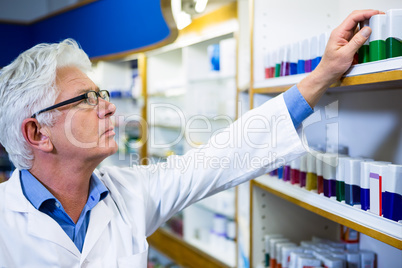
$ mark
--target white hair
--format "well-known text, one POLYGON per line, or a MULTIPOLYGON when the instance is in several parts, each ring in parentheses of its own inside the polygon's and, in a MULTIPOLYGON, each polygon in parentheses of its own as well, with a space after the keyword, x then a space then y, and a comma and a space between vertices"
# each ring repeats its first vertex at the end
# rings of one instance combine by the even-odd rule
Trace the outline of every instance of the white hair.
MULTIPOLYGON (((45 108, 54 104, 56 99, 60 92, 56 85, 56 70, 61 67, 72 66, 79 68, 82 72, 87 73, 91 70, 91 63, 87 55, 73 39, 67 39, 59 43, 51 44, 39 44, 19 55, 12 63, 0 70, 0 142, 5 148, 9 155, 11 162, 19 169, 31 169, 34 156, 30 147, 24 138, 21 130, 21 126, 24 119, 31 117, 33 113, 45 108)), ((56 120, 58 114, 56 110, 38 115, 37 118, 39 124, 46 126, 52 126, 56 120)))

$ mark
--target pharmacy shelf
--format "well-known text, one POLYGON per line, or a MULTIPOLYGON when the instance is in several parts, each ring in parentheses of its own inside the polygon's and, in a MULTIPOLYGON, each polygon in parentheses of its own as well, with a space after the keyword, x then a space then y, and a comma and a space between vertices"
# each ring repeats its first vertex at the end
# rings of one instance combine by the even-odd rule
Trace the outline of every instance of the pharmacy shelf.
MULTIPOLYGON (((382 71, 374 73, 370 73, 344 77, 339 81, 331 86, 328 92, 354 91, 361 90, 380 90, 385 88, 388 89, 402 89, 402 68, 397 70, 382 71)), ((268 94, 281 93, 285 91, 302 80, 302 79, 309 74, 302 74, 268 79, 254 84, 253 93, 268 94)))
MULTIPOLYGON (((264 176, 251 181, 250 194, 250 234, 243 230, 238 237, 250 235, 249 243, 245 242, 245 248, 249 248, 249 260, 252 267, 256 267, 264 258, 264 246, 260 238, 266 233, 282 233, 299 242, 301 236, 323 236, 317 232, 334 233, 325 231, 325 220, 335 225, 343 225, 362 233, 363 238, 359 244, 363 249, 374 248, 380 263, 384 263, 384 259, 400 258, 400 252, 395 253, 390 247, 402 250, 402 224, 375 215, 370 213, 279 180, 264 176), (322 219, 322 225, 315 219, 322 219)), ((353 6, 338 2, 308 1, 287 0, 283 1, 265 0, 250 0, 250 34, 251 38, 250 57, 250 108, 256 107, 255 94, 280 94, 301 81, 307 74, 265 79, 266 56, 268 52, 318 34, 327 32, 334 28, 355 9, 361 9, 365 5, 363 0, 356 1, 353 6)), ((385 61, 355 65, 338 81, 327 90, 328 96, 324 96, 317 109, 322 107, 327 100, 338 99, 341 106, 342 117, 336 122, 343 126, 335 132, 328 131, 322 137, 319 131, 314 131, 311 140, 327 140, 338 135, 346 139, 350 149, 358 154, 375 157, 362 148, 368 144, 359 137, 360 133, 355 133, 348 127, 358 120, 361 127, 370 126, 370 120, 377 120, 385 109, 387 99, 397 100, 400 92, 394 89, 402 89, 402 58, 385 61), (370 102, 378 96, 383 96, 384 100, 370 108, 370 102), (354 100, 363 103, 357 107, 353 107, 354 100), (369 94, 354 94, 362 92, 369 94)), ((389 148, 396 148, 400 141, 397 136, 391 140, 386 134, 378 132, 367 136, 370 141, 388 144, 388 148, 376 150, 395 162, 400 162, 389 148)), ((384 10, 391 9, 394 2, 386 0, 377 3, 375 9, 384 10)), ((399 106, 390 104, 390 113, 398 118, 399 106)), ((390 129, 398 128, 398 119, 390 123, 390 129)), ((386 267, 393 267, 385 261, 388 265, 379 265, 386 267)), ((323 127, 323 132, 328 130, 327 126, 323 127)), ((337 240, 340 234, 334 234, 337 240)))
POLYGON ((197 203, 196 203, 193 205, 208 211, 212 213, 219 214, 231 220, 235 220, 235 215, 230 213, 228 213, 222 210, 218 210, 214 208, 214 207, 209 204, 203 204, 199 202, 197 203))
MULTIPOLYGON (((197 240, 193 239, 186 242, 190 243, 189 244, 194 246, 202 250, 214 258, 220 261, 226 265, 228 267, 235 267, 235 260, 234 255, 235 257, 235 249, 234 245, 229 251, 227 248, 227 250, 223 252, 222 250, 217 250, 216 247, 211 247, 211 244, 206 244, 197 240)), ((231 242, 234 243, 236 242, 231 242)))
POLYGON ((385 71, 376 73, 364 74, 355 76, 347 77, 342 78, 339 84, 336 84, 332 86, 331 92, 353 90, 373 90, 396 89, 402 89, 402 69, 398 70, 385 71))
POLYGON ((221 192, 217 194, 204 199, 192 205, 197 206, 214 214, 218 214, 223 216, 231 220, 235 220, 235 208, 236 207, 229 205, 234 203, 235 199, 235 191, 227 190, 228 191, 221 192))
POLYGON ((230 79, 234 79, 236 78, 235 75, 223 75, 217 71, 216 73, 212 72, 205 76, 201 77, 193 78, 194 79, 189 79, 188 83, 204 83, 214 81, 222 81, 230 79))
POLYGON ((179 131, 182 130, 183 126, 179 125, 169 124, 158 123, 154 124, 153 123, 149 124, 151 127, 158 128, 163 128, 168 129, 175 130, 179 131))
POLYGON ((267 175, 264 175, 252 181, 252 184, 271 193, 330 220, 346 226, 399 249, 402 249, 402 224, 373 214, 371 213, 324 196, 306 190, 297 186, 267 175))
POLYGON ((151 152, 150 151, 149 156, 154 158, 161 159, 159 158, 165 159, 169 156, 168 155, 164 153, 157 153, 151 152))
POLYGON ((207 41, 218 38, 227 38, 232 36, 238 30, 238 26, 236 20, 231 20, 226 23, 216 28, 212 31, 206 32, 201 35, 191 34, 187 36, 184 32, 179 36, 175 42, 160 48, 156 50, 147 52, 147 56, 156 56, 168 52, 180 49, 207 41))
POLYGON ((349 77, 368 74, 385 72, 386 71, 391 71, 398 70, 402 69, 402 55, 401 57, 397 57, 371 62, 364 63, 351 66, 344 76, 349 77))
POLYGON ((150 245, 154 248, 158 250, 170 258, 178 264, 185 267, 200 267, 223 268, 230 266, 206 253, 198 247, 194 246, 173 234, 161 228, 160 228, 147 239, 150 245))
MULTIPOLYGON (((218 43, 222 45, 224 39, 235 39, 239 26, 237 19, 237 2, 233 1, 223 7, 194 19, 190 25, 180 31, 179 36, 175 42, 167 46, 146 53, 148 61, 148 102, 149 112, 155 116, 155 120, 150 120, 149 137, 148 147, 150 156, 155 156, 155 161, 164 160, 170 152, 156 148, 152 148, 151 140, 155 135, 157 141, 166 141, 170 138, 174 139, 181 134, 179 130, 187 131, 176 124, 178 120, 176 112, 182 112, 189 124, 189 135, 192 141, 199 140, 205 143, 204 139, 209 133, 195 133, 193 127, 199 125, 204 128, 206 122, 214 131, 217 126, 222 125, 222 117, 215 118, 219 112, 228 110, 235 105, 236 75, 229 73, 227 66, 232 66, 221 59, 221 72, 212 72, 210 66, 210 57, 208 53, 208 46, 218 43), (150 112, 153 103, 166 103, 173 106, 171 110, 158 110, 160 116, 154 111, 150 112), (228 88, 233 89, 233 97, 225 93, 228 88), (193 114, 201 116, 192 119, 193 114), (170 115, 172 115, 172 120, 166 120, 170 115), (173 126, 169 127, 172 122, 173 126)), ((157 243, 154 247, 168 256, 181 266, 188 267, 229 267, 236 260, 234 251, 229 261, 225 260, 229 254, 213 257, 219 251, 211 252, 211 246, 200 244, 195 240, 190 244, 187 240, 181 239, 165 231, 160 229, 149 240, 150 244, 157 243)), ((213 216, 213 208, 196 204, 183 211, 183 229, 187 228, 194 230, 193 222, 185 214, 200 210, 213 216)), ((210 217, 200 219, 196 223, 206 224, 210 217)), ((190 147, 183 138, 183 148, 190 147)), ((226 54, 232 51, 225 49, 226 54)))
POLYGON ((149 152, 149 156, 161 159, 167 159, 169 156, 174 155, 179 155, 172 149, 170 150, 150 150, 149 152))
POLYGON ((303 74, 302 74, 272 78, 257 82, 254 83, 253 92, 262 94, 265 93, 280 93, 285 91, 295 84, 299 82, 309 74, 307 73, 303 74))
POLYGON ((148 93, 148 97, 154 97, 171 98, 184 96, 186 92, 184 85, 178 85, 176 86, 168 86, 164 88, 161 88, 155 89, 153 93, 148 93))

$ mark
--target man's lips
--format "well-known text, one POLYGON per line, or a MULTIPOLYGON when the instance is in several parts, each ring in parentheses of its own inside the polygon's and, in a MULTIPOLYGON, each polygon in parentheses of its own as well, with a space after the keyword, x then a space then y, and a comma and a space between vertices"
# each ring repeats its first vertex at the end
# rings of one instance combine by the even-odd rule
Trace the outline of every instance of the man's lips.
POLYGON ((112 127, 108 129, 101 135, 115 135, 114 128, 115 127, 112 127))

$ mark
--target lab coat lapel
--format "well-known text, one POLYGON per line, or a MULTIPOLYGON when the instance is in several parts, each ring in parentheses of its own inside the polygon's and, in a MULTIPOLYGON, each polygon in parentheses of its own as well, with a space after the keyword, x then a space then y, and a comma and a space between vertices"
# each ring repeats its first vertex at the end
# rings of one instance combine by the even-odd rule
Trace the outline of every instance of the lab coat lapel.
POLYGON ((42 239, 45 239, 57 244, 62 247, 69 251, 79 259, 81 254, 76 246, 73 242, 63 230, 59 224, 47 215, 39 211, 32 207, 29 212, 28 219, 28 231, 31 235, 36 236, 42 239))
POLYGON ((91 211, 90 221, 88 227, 83 248, 82 255, 82 261, 86 259, 90 252, 93 248, 112 218, 113 214, 112 210, 106 205, 104 201, 100 201, 91 211))
POLYGON ((80 259, 80 252, 72 241, 63 230, 58 223, 45 214, 35 209, 31 203, 27 200, 22 191, 20 179, 19 170, 15 170, 12 176, 8 182, 6 194, 6 206, 13 211, 28 214, 28 234, 39 238, 48 240, 66 249, 80 259))
POLYGON ((6 207, 14 211, 19 212, 28 212, 29 208, 29 206, 33 206, 30 203, 23 194, 21 186, 20 178, 19 173, 20 175, 20 170, 15 170, 12 175, 10 179, 6 182, 7 184, 7 188, 5 192, 6 193, 5 200, 6 207))

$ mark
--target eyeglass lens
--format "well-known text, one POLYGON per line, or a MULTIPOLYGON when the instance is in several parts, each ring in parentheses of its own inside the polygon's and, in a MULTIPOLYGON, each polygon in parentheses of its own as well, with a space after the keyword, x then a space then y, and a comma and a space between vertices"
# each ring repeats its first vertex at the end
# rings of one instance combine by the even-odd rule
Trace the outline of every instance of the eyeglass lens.
POLYGON ((101 91, 98 93, 95 92, 95 91, 91 91, 87 93, 87 100, 88 104, 93 105, 97 105, 98 103, 98 94, 103 99, 107 101, 109 101, 109 96, 107 91, 101 91))

